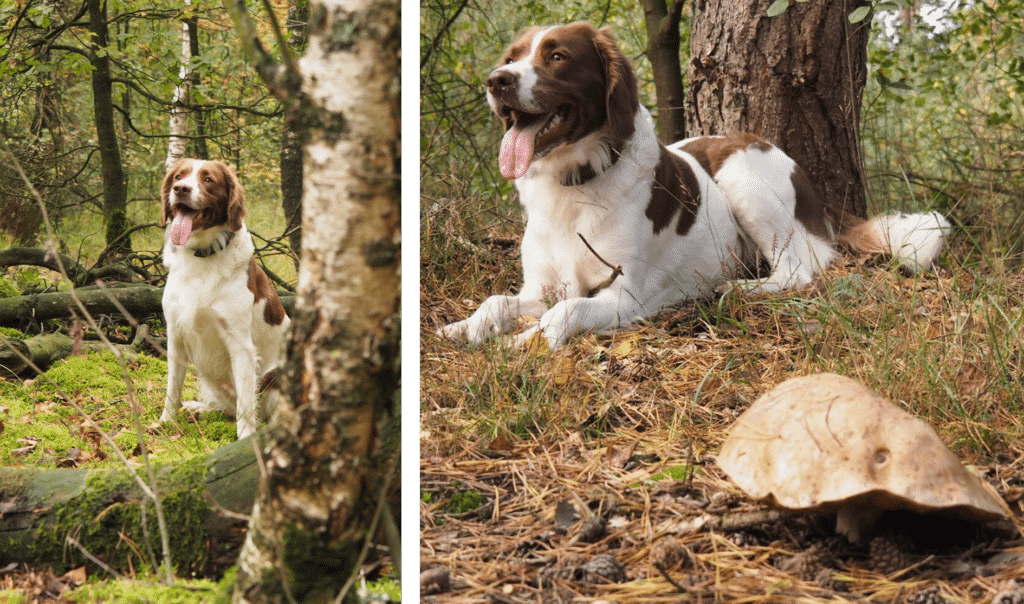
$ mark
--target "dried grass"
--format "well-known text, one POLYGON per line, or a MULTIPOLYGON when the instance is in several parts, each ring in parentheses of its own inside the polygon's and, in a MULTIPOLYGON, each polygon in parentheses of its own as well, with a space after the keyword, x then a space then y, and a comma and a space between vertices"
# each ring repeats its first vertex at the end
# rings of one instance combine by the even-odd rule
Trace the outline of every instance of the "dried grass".
POLYGON ((713 462, 728 426, 757 396, 789 377, 828 370, 857 378, 933 425, 957 453, 984 472, 1020 518, 1024 479, 1022 464, 1021 308, 1024 303, 1024 276, 992 266, 946 268, 912 279, 860 258, 841 261, 808 288, 775 296, 728 296, 702 303, 685 303, 633 329, 607 335, 578 337, 562 350, 506 350, 496 343, 474 348, 444 342, 433 333, 441 324, 467 316, 484 297, 518 282, 517 247, 493 231, 473 240, 483 254, 426 225, 421 304, 421 568, 447 568, 452 584, 446 593, 423 596, 424 602, 815 602, 827 599, 837 602, 991 602, 996 593, 1024 582, 1024 541, 985 530, 944 548, 902 540, 911 567, 886 576, 873 568, 869 554, 834 537, 828 520, 801 515, 774 519, 732 485, 713 462), (626 569, 626 582, 600 582, 580 565, 598 554, 612 554, 626 569), (794 570, 799 555, 817 546, 835 553, 820 576, 794 570), (582 542, 583 527, 594 516, 607 522, 607 533, 595 543, 582 542), (453 494, 475 492, 483 504, 472 510, 452 510, 453 494), (679 543, 679 563, 660 571, 654 563, 664 559, 669 538, 679 543), (1005 568, 991 562, 1002 556, 1016 561, 1005 568))

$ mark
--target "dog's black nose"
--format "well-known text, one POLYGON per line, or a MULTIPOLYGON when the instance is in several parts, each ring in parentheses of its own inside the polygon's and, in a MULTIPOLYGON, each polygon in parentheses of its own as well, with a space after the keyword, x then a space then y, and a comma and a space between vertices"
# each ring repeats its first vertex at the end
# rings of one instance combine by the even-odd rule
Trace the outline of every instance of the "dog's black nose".
POLYGON ((502 69, 498 69, 491 73, 485 82, 487 87, 492 90, 495 90, 507 88, 516 84, 518 79, 518 74, 502 69))
POLYGON ((192 187, 188 185, 182 183, 178 183, 173 185, 172 189, 176 194, 183 195, 191 193, 192 187))

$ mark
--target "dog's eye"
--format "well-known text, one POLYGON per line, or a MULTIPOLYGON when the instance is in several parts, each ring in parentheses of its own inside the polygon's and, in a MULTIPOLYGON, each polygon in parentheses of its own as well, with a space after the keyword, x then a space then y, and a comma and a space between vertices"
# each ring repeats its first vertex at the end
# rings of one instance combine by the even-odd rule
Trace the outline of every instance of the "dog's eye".
POLYGON ((554 62, 560 62, 566 59, 565 55, 559 52, 555 52, 551 54, 550 60, 554 62))

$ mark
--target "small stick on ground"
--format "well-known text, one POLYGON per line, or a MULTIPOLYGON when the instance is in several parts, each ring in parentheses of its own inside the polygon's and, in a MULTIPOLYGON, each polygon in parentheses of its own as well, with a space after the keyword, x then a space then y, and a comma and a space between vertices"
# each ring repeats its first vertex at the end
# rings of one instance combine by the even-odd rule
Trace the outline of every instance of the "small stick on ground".
POLYGON ((688 592, 685 586, 673 579, 668 572, 664 565, 659 562, 655 562, 654 565, 655 567, 669 583, 676 587, 680 594, 687 594, 688 592))

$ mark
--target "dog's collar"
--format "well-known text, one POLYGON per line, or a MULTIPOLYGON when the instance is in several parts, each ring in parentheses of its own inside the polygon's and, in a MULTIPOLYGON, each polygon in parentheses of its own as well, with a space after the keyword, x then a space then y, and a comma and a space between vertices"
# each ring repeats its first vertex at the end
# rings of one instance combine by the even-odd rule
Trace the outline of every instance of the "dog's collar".
POLYGON ((211 256, 222 250, 228 246, 235 236, 235 231, 226 228, 214 241, 211 245, 194 250, 194 255, 199 258, 206 258, 211 256))
POLYGON ((602 165, 599 170, 594 167, 593 163, 589 162, 571 169, 565 173, 562 179, 561 184, 568 187, 573 186, 580 186, 586 184, 615 165, 620 158, 624 144, 623 141, 613 141, 606 144, 609 156, 607 165, 602 165))

